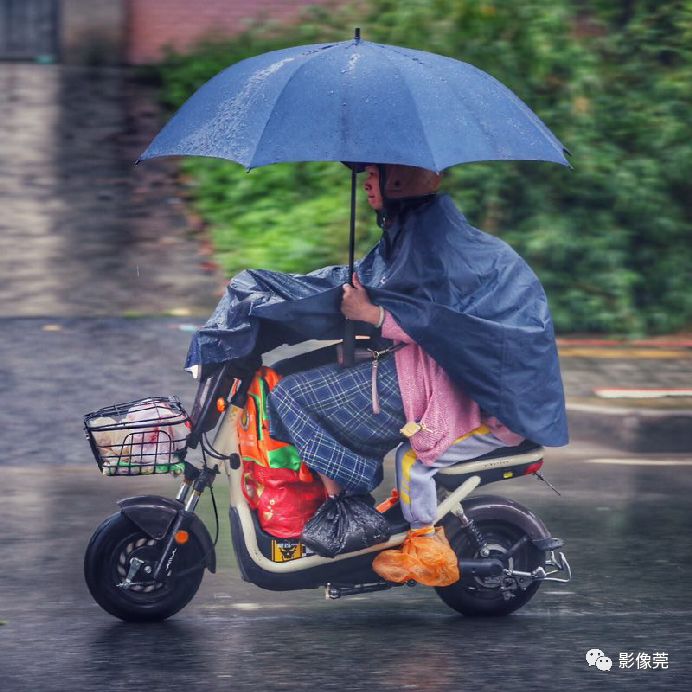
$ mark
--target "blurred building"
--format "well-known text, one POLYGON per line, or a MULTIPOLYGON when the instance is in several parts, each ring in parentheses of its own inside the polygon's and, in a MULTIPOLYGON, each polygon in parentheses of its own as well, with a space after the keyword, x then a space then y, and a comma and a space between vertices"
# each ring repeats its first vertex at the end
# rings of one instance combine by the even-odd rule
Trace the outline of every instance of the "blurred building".
POLYGON ((72 64, 142 64, 160 61, 166 45, 181 51, 205 36, 231 36, 242 31, 250 20, 257 19, 288 21, 295 19, 306 5, 323 3, 327 0, 0 0, 0 60, 31 60, 72 64))

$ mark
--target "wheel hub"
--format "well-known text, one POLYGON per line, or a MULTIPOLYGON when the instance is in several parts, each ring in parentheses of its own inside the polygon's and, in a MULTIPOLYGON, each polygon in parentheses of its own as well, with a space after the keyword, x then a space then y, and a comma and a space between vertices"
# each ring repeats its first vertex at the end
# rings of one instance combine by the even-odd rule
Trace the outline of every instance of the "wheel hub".
MULTIPOLYGON (((486 543, 483 547, 483 551, 479 556, 478 552, 475 557, 481 556, 488 558, 497 558, 504 562, 503 557, 507 552, 507 548, 501 544, 497 543, 486 543)), ((474 577, 477 584, 482 587, 488 589, 500 589, 503 585, 504 575, 497 575, 499 576, 474 577)), ((514 558, 510 557, 507 561, 507 568, 513 569, 514 563, 514 558)))
POLYGON ((136 580, 127 586, 128 590, 133 592, 148 593, 155 591, 163 587, 164 583, 152 581, 151 574, 159 556, 155 540, 143 537, 126 544, 119 554, 116 568, 118 574, 124 582, 130 571, 133 559, 143 562, 136 573, 136 580))

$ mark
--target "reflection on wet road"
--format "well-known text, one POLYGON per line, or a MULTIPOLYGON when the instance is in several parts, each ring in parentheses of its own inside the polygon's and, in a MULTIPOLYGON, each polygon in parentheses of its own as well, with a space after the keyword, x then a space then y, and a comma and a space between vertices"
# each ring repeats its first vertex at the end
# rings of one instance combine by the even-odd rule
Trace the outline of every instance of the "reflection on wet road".
MULTIPOLYGON (((215 576, 207 573, 199 593, 187 608, 166 623, 144 626, 122 624, 99 609, 89 597, 81 575, 83 550, 96 524, 113 511, 115 498, 149 492, 174 495, 176 483, 170 478, 101 478, 94 467, 3 468, 4 482, 12 492, 3 499, 3 538, 0 547, 0 619, 0 672, 3 690, 116 690, 181 688, 207 690, 267 689, 382 690, 420 689, 429 692, 486 688, 567 689, 590 690, 607 686, 625 689, 690 689, 692 669, 688 656, 692 642, 692 579, 687 571, 692 555, 688 500, 692 485, 692 467, 583 463, 587 459, 626 458, 610 450, 573 447, 549 452, 544 473, 564 493, 560 498, 532 477, 496 484, 482 490, 511 497, 537 512, 554 534, 564 538, 575 577, 569 586, 545 584, 526 607, 510 617, 486 620, 458 617, 429 590, 418 586, 326 603, 321 591, 272 593, 242 582, 231 556, 224 482, 217 485, 217 499, 221 500, 220 570, 215 576), (619 653, 667 653, 669 669, 619 669, 619 653), (588 667, 583 655, 596 646, 614 660, 609 673, 588 667)), ((200 509, 213 533, 213 518, 207 498, 200 509)))

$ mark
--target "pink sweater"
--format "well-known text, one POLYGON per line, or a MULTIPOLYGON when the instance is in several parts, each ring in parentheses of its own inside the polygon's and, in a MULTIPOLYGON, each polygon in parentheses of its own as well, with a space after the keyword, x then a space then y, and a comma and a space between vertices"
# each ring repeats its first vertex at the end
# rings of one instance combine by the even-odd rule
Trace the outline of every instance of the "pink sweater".
POLYGON ((398 380, 407 421, 414 421, 425 426, 410 438, 410 442, 419 460, 429 466, 460 437, 485 424, 496 437, 509 446, 518 445, 524 438, 512 432, 494 417, 483 417, 479 406, 451 381, 443 369, 398 325, 389 312, 385 311, 385 318, 382 328, 382 336, 408 345, 395 352, 398 380))

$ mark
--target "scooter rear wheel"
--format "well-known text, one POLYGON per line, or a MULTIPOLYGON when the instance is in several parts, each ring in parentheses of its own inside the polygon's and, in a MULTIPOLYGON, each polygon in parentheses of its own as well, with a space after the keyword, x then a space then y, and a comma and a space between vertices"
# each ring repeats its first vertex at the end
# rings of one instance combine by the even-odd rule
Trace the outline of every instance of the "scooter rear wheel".
POLYGON ((204 572, 204 551, 192 534, 186 544, 179 546, 176 553, 173 573, 163 581, 155 581, 140 571, 133 581, 137 584, 127 589, 118 586, 127 576, 131 559, 137 556, 148 564, 155 564, 164 549, 164 542, 152 539, 121 513, 116 513, 108 518, 98 527, 87 546, 84 562, 84 572, 86 583, 93 598, 105 611, 127 622, 147 622, 164 620, 182 609, 193 597, 199 588, 204 572))
MULTIPOLYGON (((535 594, 540 586, 540 582, 532 582, 524 591, 519 587, 509 592, 509 597, 504 596, 499 577, 476 578, 470 583, 466 580, 460 581, 447 587, 439 587, 435 589, 439 596, 449 607, 466 616, 502 616, 510 614, 525 605, 535 594)), ((508 519, 475 519, 475 523, 485 538, 490 549, 490 557, 502 558, 509 548, 526 533, 522 527, 508 519)), ((481 558, 470 538, 457 518, 449 514, 443 522, 446 534, 458 558, 481 558)), ((530 571, 543 564, 545 554, 528 542, 520 548, 510 559, 510 567, 522 571, 530 571)), ((468 518, 473 518, 473 508, 467 511, 468 518)))

